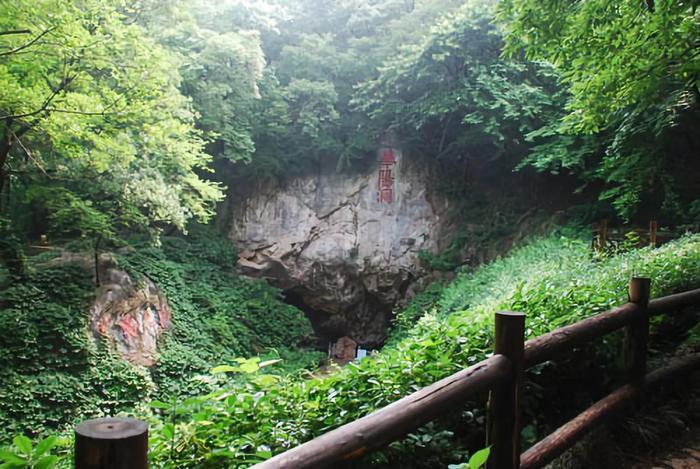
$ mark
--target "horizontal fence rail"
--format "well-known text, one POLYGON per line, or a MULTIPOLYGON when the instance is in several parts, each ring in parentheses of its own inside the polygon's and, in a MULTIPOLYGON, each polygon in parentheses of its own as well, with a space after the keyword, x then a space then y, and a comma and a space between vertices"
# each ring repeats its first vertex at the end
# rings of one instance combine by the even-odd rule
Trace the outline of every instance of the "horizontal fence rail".
POLYGON ((490 358, 424 388, 360 419, 340 427, 321 436, 255 466, 259 469, 270 469, 320 467, 341 460, 353 459, 395 440, 414 429, 432 420, 451 407, 508 380, 512 373, 512 367, 510 361, 502 355, 495 355, 490 358))
POLYGON ((680 359, 676 359, 672 364, 648 374, 641 388, 630 384, 624 385, 597 402, 573 419, 523 453, 520 459, 520 469, 534 469, 543 467, 570 448, 588 432, 606 419, 633 404, 643 392, 653 390, 674 377, 685 375, 697 370, 700 365, 700 353, 694 353, 680 359))
POLYGON ((651 300, 649 303, 648 309, 650 316, 654 316, 662 314, 667 314, 673 311, 681 309, 690 306, 700 304, 700 288, 651 300))
MULTIPOLYGON (((636 402, 643 391, 652 389, 669 380, 696 371, 700 368, 700 352, 674 361, 669 365, 646 374, 646 358, 650 316, 673 313, 686 307, 700 305, 700 288, 649 301, 650 279, 632 278, 629 285, 629 302, 612 310, 601 313, 524 342, 525 314, 517 312, 498 312, 495 318, 495 344, 493 356, 415 392, 364 417, 340 427, 256 465, 256 469, 315 468, 358 458, 370 451, 397 440, 466 401, 489 391, 487 431, 487 444, 491 446, 491 455, 487 464, 489 469, 536 469, 542 467, 571 447, 587 432, 606 419, 636 402), (521 454, 520 441, 523 377, 527 368, 553 359, 565 352, 621 329, 625 329, 624 356, 626 372, 624 384, 521 454)), ((112 447, 125 438, 108 418, 90 422, 104 429, 112 447)), ((108 455, 102 446, 91 439, 75 438, 83 443, 80 454, 108 455)), ((76 469, 88 469, 93 467, 76 456, 76 469)), ((147 454, 142 450, 137 459, 145 465, 147 454)), ((78 438, 83 434, 76 430, 78 438)))
POLYGON ((640 310, 639 306, 633 303, 628 303, 615 309, 588 318, 571 325, 560 328, 527 341, 525 345, 525 367, 528 368, 552 359, 561 353, 599 338, 609 333, 629 325, 640 310))

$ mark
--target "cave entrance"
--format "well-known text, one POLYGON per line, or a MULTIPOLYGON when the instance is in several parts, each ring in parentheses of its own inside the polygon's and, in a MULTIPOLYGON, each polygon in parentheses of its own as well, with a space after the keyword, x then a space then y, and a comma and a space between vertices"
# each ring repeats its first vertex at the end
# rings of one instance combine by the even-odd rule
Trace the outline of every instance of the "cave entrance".
POLYGON ((347 308, 347 311, 329 310, 323 310, 310 305, 309 298, 313 299, 313 293, 300 287, 283 291, 283 298, 286 303, 296 307, 305 313, 311 324, 316 338, 315 347, 319 350, 330 352, 340 339, 347 338, 352 339, 357 345, 358 354, 362 355, 365 351, 381 348, 386 339, 392 316, 392 310, 391 306, 383 304, 371 295, 363 294, 364 300, 347 308))
POLYGON ((327 351, 329 343, 335 342, 336 340, 344 335, 342 331, 329 330, 325 325, 325 319, 329 316, 329 312, 320 311, 309 306, 304 299, 303 295, 299 291, 293 290, 285 290, 283 293, 283 298, 286 303, 295 307, 303 311, 309 320, 314 331, 315 339, 315 348, 321 351, 327 351))

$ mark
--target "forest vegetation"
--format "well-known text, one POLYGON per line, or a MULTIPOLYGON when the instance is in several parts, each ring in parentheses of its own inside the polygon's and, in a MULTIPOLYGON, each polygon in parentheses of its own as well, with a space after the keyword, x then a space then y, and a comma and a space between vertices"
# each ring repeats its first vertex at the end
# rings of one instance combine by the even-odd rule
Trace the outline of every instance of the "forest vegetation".
MULTIPOLYGON (((700 236, 688 234, 658 248, 637 248, 633 238, 605 252, 591 252, 588 225, 601 217, 633 225, 657 219, 682 230, 700 225, 700 54, 699 1, 367 0, 18 0, 0 2, 0 463, 0 467, 71 467, 72 425, 94 416, 129 415, 149 421, 151 467, 247 467, 365 414, 484 358, 493 349, 492 313, 504 308, 526 312, 530 338, 622 303, 630 275, 653 277, 653 297, 700 286, 700 236), (422 253, 423 265, 438 279, 397 310, 386 346, 365 360, 322 374, 312 326, 302 310, 285 302, 282 292, 264 281, 246 278, 236 270, 237 248, 228 237, 220 203, 239 185, 286 180, 325 168, 348 175, 374 165, 379 142, 389 134, 432 178, 450 201, 455 234, 441 253, 422 253), (173 311, 173 327, 160 345, 157 367, 133 365, 88 334, 90 311, 104 258, 136 279, 148 278, 163 291, 173 311), (531 191, 547 199, 565 218, 548 213, 534 236, 519 236, 517 222, 527 215, 531 191), (519 246, 481 266, 463 265, 463 248, 516 239, 519 246)), ((462 462, 482 446, 483 403, 473 402, 361 461, 362 467, 445 467, 462 462)), ((614 339, 530 372, 533 388, 546 381, 561 399, 552 407, 552 395, 540 392, 527 405, 524 440, 528 445, 550 430, 555 420, 588 397, 570 392, 581 380, 566 363, 582 366, 603 385, 609 383, 614 339)), ((659 347, 699 348, 698 322, 682 318, 683 331, 659 340, 659 347)), ((681 327, 670 320, 658 321, 653 333, 681 327)))

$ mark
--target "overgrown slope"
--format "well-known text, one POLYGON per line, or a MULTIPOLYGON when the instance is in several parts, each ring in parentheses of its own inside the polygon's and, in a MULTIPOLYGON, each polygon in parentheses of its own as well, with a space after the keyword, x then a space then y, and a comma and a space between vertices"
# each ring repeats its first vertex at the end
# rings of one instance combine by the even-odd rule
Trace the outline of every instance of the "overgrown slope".
MULTIPOLYGON (((626 284, 630 275, 644 275, 653 278, 653 297, 700 286, 700 235, 688 236, 657 249, 646 248, 602 256, 591 254, 587 241, 555 235, 536 241, 472 273, 462 273, 442 291, 433 291, 434 301, 413 329, 398 329, 392 345, 358 364, 352 364, 327 377, 313 379, 260 373, 258 366, 231 361, 215 376, 228 376, 231 383, 208 395, 170 401, 152 401, 152 411, 136 415, 151 422, 151 467, 245 467, 365 414, 484 358, 492 349, 492 314, 499 309, 521 310, 528 314, 528 336, 535 336, 626 301, 626 284)), ((527 391, 525 441, 531 441, 555 419, 566 415, 543 414, 543 409, 573 412, 590 396, 578 392, 583 385, 612 386, 606 371, 615 336, 611 340, 530 372, 527 391), (543 379, 553 386, 556 398, 538 388, 543 379)), ((483 401, 468 403, 457 411, 360 462, 359 467, 436 467, 463 460, 467 453, 483 445, 483 401)), ((416 317, 399 316, 399 322, 416 322, 416 317)), ((70 464, 66 454, 61 463, 70 464)))
POLYGON ((0 287, 0 441, 7 441, 13 433, 42 434, 79 419, 114 414, 132 409, 140 403, 159 396, 179 396, 209 391, 214 384, 207 380, 192 380, 194 376, 207 372, 214 366, 240 356, 263 355, 287 358, 288 367, 309 365, 318 360, 318 353, 302 351, 313 332, 303 312, 280 301, 279 292, 260 281, 250 281, 235 275, 235 250, 208 230, 197 229, 189 238, 164 237, 160 248, 135 243, 138 248, 118 256, 118 263, 140 279, 145 274, 163 290, 173 310, 173 331, 166 336, 156 368, 149 369, 132 365, 94 341, 88 330, 88 310, 95 297, 92 273, 79 265, 55 262, 62 249, 28 258, 29 271, 24 278, 6 278, 0 287))
MULTIPOLYGON (((653 278, 653 295, 657 296, 700 285, 700 236, 690 236, 654 250, 646 248, 608 256, 592 256, 587 241, 555 236, 535 242, 472 273, 461 274, 439 297, 437 303, 405 337, 372 358, 350 366, 327 378, 305 381, 290 377, 280 381, 255 378, 231 392, 227 390, 160 410, 164 416, 153 420, 153 463, 165 467, 220 467, 224 465, 246 465, 356 418, 484 358, 492 349, 492 314, 499 309, 521 310, 528 314, 528 336, 535 336, 624 302, 627 282, 631 275, 645 275, 653 278), (179 423, 174 426, 170 422, 174 412, 179 423)), ((372 460, 395 467, 430 467, 437 462, 455 461, 467 449, 444 426, 435 425, 425 432, 419 432, 402 444, 394 445, 372 460)), ((463 421, 481 422, 482 403, 468 407, 459 418, 463 421)), ((538 415, 531 415, 530 420, 537 424, 538 415)))

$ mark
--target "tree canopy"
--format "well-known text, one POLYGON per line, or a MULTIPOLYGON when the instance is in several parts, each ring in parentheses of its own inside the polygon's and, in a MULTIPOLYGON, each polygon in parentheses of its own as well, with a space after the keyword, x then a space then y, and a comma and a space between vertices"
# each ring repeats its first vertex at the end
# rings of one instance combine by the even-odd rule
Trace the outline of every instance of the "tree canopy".
POLYGON ((562 119, 540 135, 569 135, 557 146, 544 146, 527 161, 541 168, 569 167, 587 176, 603 180, 608 186, 601 197, 609 198, 623 215, 630 216, 644 198, 657 192, 655 199, 660 200, 670 212, 678 208, 678 168, 688 164, 688 154, 699 149, 695 140, 682 147, 675 142, 679 133, 689 134, 698 122, 698 79, 700 75, 700 15, 697 1, 649 0, 645 2, 629 0, 610 2, 603 0, 580 2, 505 0, 499 3, 499 19, 506 33, 506 52, 512 56, 523 54, 529 60, 551 62, 570 93, 562 119), (597 135, 599 144, 587 145, 578 151, 569 146, 570 136, 597 135))
POLYGON ((698 2, 586 2, 375 0, 226 1, 142 0, 138 1, 82 0, 67 5, 60 1, 3 3, 0 21, 0 132, 0 190, 5 211, 13 201, 30 201, 49 213, 54 226, 93 226, 84 230, 114 233, 127 226, 185 227, 188 219, 208 220, 222 196, 222 184, 240 178, 282 178, 307 171, 323 160, 345 171, 371 162, 382 133, 394 131, 407 152, 424 157, 425 164, 498 169, 502 174, 524 167, 575 176, 628 219, 639 209, 672 217, 693 204, 694 179, 684 170, 700 144, 691 134, 698 121, 698 2))
POLYGON ((208 219, 221 195, 221 188, 201 177, 211 159, 205 152, 201 132, 195 128, 190 102, 181 92, 180 62, 175 54, 160 45, 130 18, 126 2, 109 2, 101 0, 82 0, 69 3, 59 1, 3 3, 0 21, 0 32, 24 31, 1 36, 0 77, 0 131, 4 140, 0 152, 0 183, 6 195, 44 207, 54 228, 59 230, 99 232, 106 236, 125 226, 172 224, 183 229, 190 218, 208 219))

